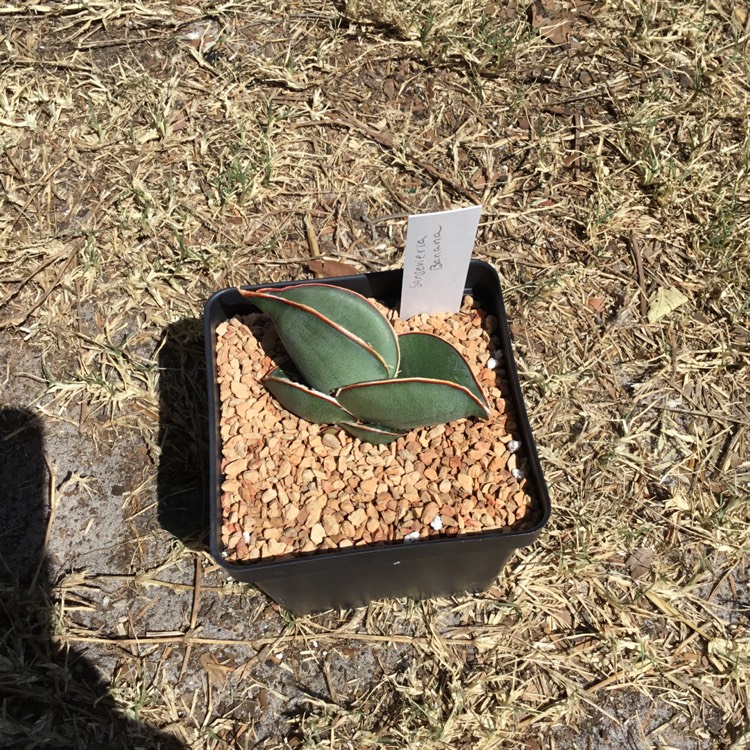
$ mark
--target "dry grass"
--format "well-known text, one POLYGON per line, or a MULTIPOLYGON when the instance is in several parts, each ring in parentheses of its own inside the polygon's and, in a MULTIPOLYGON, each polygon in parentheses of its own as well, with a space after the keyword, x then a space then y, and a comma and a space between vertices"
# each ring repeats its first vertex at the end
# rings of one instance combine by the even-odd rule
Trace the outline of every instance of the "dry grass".
MULTIPOLYGON (((0 727, 6 746, 85 747, 92 718, 66 699, 70 664, 49 653, 85 654, 109 691, 109 735, 136 737, 135 720, 163 728, 188 747, 452 748, 541 747, 744 748, 750 744, 748 549, 750 286, 749 9, 747 3, 654 0, 379 3, 110 2, 36 4, 12 0, 0 7, 0 322, 5 406, 32 406, 47 427, 72 427, 105 457, 113 446, 142 446, 129 456, 143 482, 126 497, 128 563, 72 570, 54 556, 60 521, 54 517, 48 551, 53 579, 49 643, 41 643, 32 615, 49 609, 25 588, 2 584, 7 631, 0 662, 2 696, 46 695, 35 727, 12 724, 13 699, 3 698, 0 727), (201 418, 178 407, 199 402, 200 314, 208 293, 229 285, 303 277, 311 251, 306 216, 322 254, 370 271, 399 263, 407 213, 465 205, 474 195, 485 206, 476 255, 495 263, 503 280, 527 402, 554 504, 554 516, 540 543, 520 553, 488 593, 449 600, 378 602, 363 610, 291 619, 253 591, 224 581, 205 554, 155 531, 158 459, 167 423, 192 436, 201 418), (688 301, 652 324, 647 315, 659 289, 678 289, 688 301), (103 615, 105 594, 126 608, 118 623, 103 615), (164 414, 167 382, 185 389, 169 395, 176 412, 164 414)), ((75 485, 95 516, 99 486, 75 485)), ((50 476, 49 503, 64 478, 50 476)))

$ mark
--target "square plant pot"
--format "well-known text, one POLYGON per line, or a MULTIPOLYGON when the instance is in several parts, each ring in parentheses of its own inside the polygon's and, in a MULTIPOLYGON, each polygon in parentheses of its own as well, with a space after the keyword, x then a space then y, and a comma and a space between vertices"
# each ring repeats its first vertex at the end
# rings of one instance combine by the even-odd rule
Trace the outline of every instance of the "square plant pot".
MULTIPOLYGON (((465 284, 465 293, 472 295, 488 315, 494 315, 498 322, 501 363, 505 373, 507 392, 504 396, 515 421, 514 435, 523 445, 527 491, 533 500, 534 520, 522 530, 493 530, 458 536, 430 538, 407 544, 401 540, 374 546, 358 546, 295 557, 238 563, 225 560, 222 538, 222 447, 220 426, 221 406, 217 359, 217 329, 225 320, 259 311, 235 289, 225 289, 214 294, 205 305, 205 334, 209 404, 210 485, 210 544, 213 557, 234 579, 255 585, 283 607, 300 614, 332 608, 349 608, 362 606, 377 598, 406 596, 423 598, 481 591, 489 586, 516 549, 532 544, 538 538, 550 515, 550 501, 521 393, 499 279, 494 269, 486 263, 472 260, 465 284)), ((334 278, 260 285, 246 289, 276 288, 309 283, 336 285, 378 300, 389 307, 396 307, 401 293, 402 271, 386 271, 369 274, 334 278)))

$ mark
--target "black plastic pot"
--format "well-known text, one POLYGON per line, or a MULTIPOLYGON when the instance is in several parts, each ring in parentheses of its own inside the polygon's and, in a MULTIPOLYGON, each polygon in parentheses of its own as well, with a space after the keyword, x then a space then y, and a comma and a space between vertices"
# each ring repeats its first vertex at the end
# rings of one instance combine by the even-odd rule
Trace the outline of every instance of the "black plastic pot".
MULTIPOLYGON (((350 608, 364 605, 376 598, 409 596, 419 598, 479 591, 488 587, 516 549, 529 545, 536 540, 549 518, 550 502, 519 385, 499 279, 494 269, 485 262, 471 261, 464 292, 472 295, 488 313, 497 315, 503 360, 510 389, 509 401, 512 405, 517 426, 514 435, 522 441, 531 495, 538 510, 539 521, 530 530, 509 532, 494 531, 462 537, 431 539, 409 544, 397 543, 376 547, 352 548, 284 560, 246 564, 228 563, 222 559, 221 457, 219 385, 217 381, 216 330, 220 323, 236 315, 243 315, 257 310, 233 288, 217 292, 207 302, 205 308, 205 332, 209 405, 211 551, 217 562, 236 580, 254 584, 282 606, 298 614, 333 608, 350 608)), ((402 271, 386 271, 377 273, 314 281, 340 286, 377 299, 390 306, 396 306, 400 296, 402 271)), ((267 284, 249 288, 270 288, 309 283, 302 281, 267 284)))

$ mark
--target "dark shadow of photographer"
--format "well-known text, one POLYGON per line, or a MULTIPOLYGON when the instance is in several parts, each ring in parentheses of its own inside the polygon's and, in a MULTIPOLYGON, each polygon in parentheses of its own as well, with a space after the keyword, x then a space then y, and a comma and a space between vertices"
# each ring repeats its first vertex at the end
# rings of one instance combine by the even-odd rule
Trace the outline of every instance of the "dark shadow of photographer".
POLYGON ((202 550, 207 548, 209 523, 208 496, 208 416, 203 327, 203 319, 184 319, 170 325, 165 331, 159 354, 159 441, 160 453, 157 482, 159 523, 162 527, 191 549, 202 550))
POLYGON ((185 746, 172 736, 152 729, 122 716, 94 668, 79 652, 53 643, 53 607, 45 546, 49 511, 49 473, 45 459, 42 423, 31 411, 0 406, 0 748, 43 748, 134 750, 178 750, 185 746))

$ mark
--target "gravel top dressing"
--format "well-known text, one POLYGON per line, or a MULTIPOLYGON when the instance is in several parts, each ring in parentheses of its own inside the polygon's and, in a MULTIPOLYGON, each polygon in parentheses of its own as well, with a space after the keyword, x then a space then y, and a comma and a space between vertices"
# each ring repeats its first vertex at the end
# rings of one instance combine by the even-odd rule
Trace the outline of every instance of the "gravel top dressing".
POLYGON ((536 519, 533 500, 527 491, 522 447, 512 434, 516 423, 506 404, 504 374, 492 356, 498 346, 496 318, 484 314, 467 295, 460 313, 416 316, 406 321, 398 320, 395 312, 377 303, 398 332, 432 332, 455 346, 464 356, 486 394, 493 411, 489 421, 463 419, 448 424, 414 430, 389 445, 375 446, 351 437, 334 425, 311 424, 282 409, 261 383, 264 376, 286 357, 273 325, 265 314, 252 314, 228 320, 218 326, 217 352, 221 403, 223 543, 225 560, 233 562, 264 560, 355 546, 411 542, 434 537, 464 535, 492 530, 528 529, 536 519))

